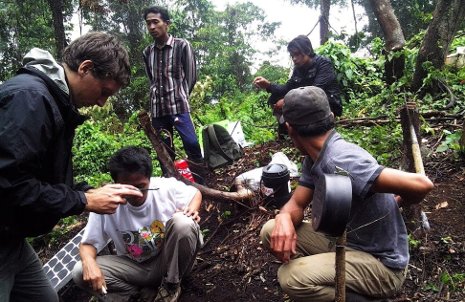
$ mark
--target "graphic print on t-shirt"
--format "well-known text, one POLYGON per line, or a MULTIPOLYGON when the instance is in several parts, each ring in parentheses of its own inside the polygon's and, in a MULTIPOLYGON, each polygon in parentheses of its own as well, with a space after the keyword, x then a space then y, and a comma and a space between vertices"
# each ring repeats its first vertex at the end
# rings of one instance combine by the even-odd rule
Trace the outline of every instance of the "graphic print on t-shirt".
POLYGON ((158 254, 161 249, 163 242, 165 229, 163 223, 158 220, 154 220, 150 226, 143 227, 136 231, 121 231, 122 237, 127 251, 127 255, 132 259, 136 261, 141 262, 150 258, 158 254))

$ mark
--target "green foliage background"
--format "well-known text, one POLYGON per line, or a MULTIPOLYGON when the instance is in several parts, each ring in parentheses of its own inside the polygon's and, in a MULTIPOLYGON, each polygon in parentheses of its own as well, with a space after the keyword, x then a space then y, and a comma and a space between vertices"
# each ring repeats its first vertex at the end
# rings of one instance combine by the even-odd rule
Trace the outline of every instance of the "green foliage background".
MULTIPOLYGON (((89 119, 77 129, 73 149, 73 157, 75 177, 77 182, 85 181, 94 186, 98 186, 112 181, 108 173, 107 164, 109 158, 118 150, 123 147, 132 145, 146 148, 152 154, 152 158, 156 158, 153 149, 144 133, 140 128, 136 112, 129 118, 127 122, 121 122, 113 112, 110 102, 105 107, 84 110, 84 113, 89 115, 89 119)), ((160 171, 157 161, 154 161, 155 173, 159 173, 160 171)))
MULTIPOLYGON (((137 112, 149 109, 148 83, 141 57, 142 50, 154 41, 147 33, 142 16, 143 9, 151 4, 169 7, 172 21, 170 31, 173 35, 188 39, 195 49, 199 70, 199 80, 191 96, 192 116, 198 130, 210 123, 226 119, 241 122, 247 141, 254 143, 262 143, 275 138, 276 122, 267 103, 268 93, 253 88, 251 81, 257 75, 263 76, 274 82, 282 83, 287 80, 290 70, 265 61, 256 70, 255 57, 260 52, 253 47, 264 40, 275 46, 261 54, 273 58, 277 50, 289 42, 277 40, 274 34, 280 23, 270 21, 260 8, 249 2, 229 4, 222 10, 216 9, 213 1, 203 0, 149 1, 145 0, 123 1, 88 1, 62 0, 65 29, 72 29, 71 17, 77 10, 81 13, 82 21, 93 30, 104 30, 117 35, 129 48, 132 70, 132 81, 130 86, 111 99, 111 104, 103 108, 84 110, 91 117, 77 131, 73 150, 77 181, 86 180, 95 186, 110 180, 106 173, 106 160, 119 148, 126 145, 137 145, 152 149, 148 141, 138 125, 137 112)), ((444 89, 429 89, 439 82, 450 88, 456 101, 447 113, 458 114, 464 112, 465 69, 449 66, 441 70, 435 70, 426 63, 428 74, 421 92, 411 92, 409 83, 413 76, 416 58, 427 25, 431 20, 434 4, 416 0, 391 1, 404 31, 409 39, 403 51, 386 57, 383 52, 384 44, 367 0, 358 0, 354 2, 365 7, 369 23, 366 34, 351 37, 333 32, 330 41, 317 49, 317 53, 332 59, 344 97, 343 119, 374 117, 382 117, 393 122, 376 126, 347 128, 337 127, 343 136, 367 149, 384 165, 393 165, 400 158, 401 134, 400 125, 396 120, 398 108, 408 101, 416 101, 421 111, 443 110, 450 101, 450 93, 444 89), (405 75, 390 86, 383 77, 385 62, 394 55, 405 57, 405 75), (352 51, 365 44, 370 54, 367 58, 356 57, 352 51)), ((21 59, 31 47, 40 47, 55 53, 52 15, 47 1, 26 0, 22 1, 0 0, 0 81, 7 80, 21 65, 21 59)), ((463 149, 460 145, 461 131, 443 132, 444 139, 437 151, 446 152, 454 151, 459 157, 463 149)), ((463 28, 451 44, 450 52, 465 44, 463 28)), ((293 0, 288 3, 301 3, 314 7, 320 4, 316 0, 293 0)), ((424 122, 422 126, 424 133, 433 134, 434 128, 424 122)), ((175 138, 179 158, 184 156, 179 139, 175 138)), ((349 5, 348 1, 332 1, 332 5, 349 5)), ((158 164, 153 153, 157 174, 158 164)))
MULTIPOLYGON (((408 84, 413 72, 417 48, 407 48, 400 54, 406 57, 406 74, 390 86, 383 81, 383 69, 386 58, 382 54, 383 41, 375 38, 369 47, 373 56, 369 58, 359 58, 352 55, 348 47, 335 41, 331 41, 317 49, 317 53, 331 59, 338 74, 338 79, 344 94, 344 119, 369 117, 382 117, 393 122, 386 124, 368 127, 336 128, 344 137, 368 150, 382 165, 397 166, 401 155, 402 131, 400 124, 396 119, 400 107, 407 101, 417 101, 422 111, 441 109, 448 103, 448 93, 424 94, 420 96, 409 91, 408 84)), ((145 135, 138 125, 136 110, 127 121, 123 121, 116 116, 111 105, 102 108, 88 109, 86 114, 90 115, 90 119, 78 129, 74 148, 76 172, 78 180, 85 180, 94 185, 110 181, 106 173, 106 161, 111 154, 121 147, 127 145, 137 145, 152 149, 145 135)), ((256 89, 249 85, 244 89, 226 93, 217 99, 212 98, 214 87, 219 84, 211 77, 207 76, 197 83, 191 96, 192 114, 197 128, 225 119, 241 122, 247 141, 258 144, 275 139, 277 124, 267 103, 268 93, 256 89)), ((442 70, 430 70, 430 74, 425 81, 425 86, 439 78, 450 86, 458 100, 465 100, 465 89, 463 85, 463 70, 450 66, 442 70)), ((277 82, 285 82, 289 73, 289 69, 273 66, 266 61, 253 76, 266 76, 277 82)), ((461 131, 444 133, 444 142, 438 146, 439 153, 451 150, 462 152, 459 142, 461 131)), ((465 103, 459 101, 450 109, 451 113, 464 111, 465 103)), ((179 138, 175 137, 179 158, 184 156, 179 138)), ((426 122, 422 124, 422 130, 426 135, 432 130, 426 122)), ((461 41, 454 41, 453 45, 462 45, 465 39, 460 36, 461 41)), ((154 164, 159 174, 158 162, 154 159, 154 164)))

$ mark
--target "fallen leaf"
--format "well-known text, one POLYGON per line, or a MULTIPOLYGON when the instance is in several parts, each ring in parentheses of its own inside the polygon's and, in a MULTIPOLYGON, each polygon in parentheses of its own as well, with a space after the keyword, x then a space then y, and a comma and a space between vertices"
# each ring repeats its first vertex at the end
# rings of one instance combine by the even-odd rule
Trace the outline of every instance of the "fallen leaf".
POLYGON ((446 201, 444 202, 443 202, 439 204, 436 205, 435 209, 440 209, 449 207, 448 206, 448 202, 446 201))

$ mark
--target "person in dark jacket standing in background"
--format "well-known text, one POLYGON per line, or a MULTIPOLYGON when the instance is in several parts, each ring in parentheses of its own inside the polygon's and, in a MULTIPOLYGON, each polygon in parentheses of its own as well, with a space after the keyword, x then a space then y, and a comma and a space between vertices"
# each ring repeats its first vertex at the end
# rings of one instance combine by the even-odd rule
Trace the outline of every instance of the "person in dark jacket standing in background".
POLYGON ((283 85, 272 83, 265 78, 260 76, 254 79, 253 84, 258 88, 264 89, 272 94, 267 102, 273 107, 273 112, 279 123, 279 133, 286 133, 286 129, 282 115, 283 99, 287 92, 293 89, 306 86, 315 86, 324 90, 327 96, 331 110, 336 117, 342 115, 342 104, 340 96, 340 89, 336 78, 336 74, 331 61, 327 58, 315 55, 311 42, 307 36, 303 35, 299 35, 289 43, 287 49, 292 59, 295 66, 291 78, 283 85))
POLYGON ((76 39, 64 50, 62 64, 58 64, 49 52, 36 48, 27 53, 23 61, 24 65, 14 77, 0 85, 0 301, 36 301, 51 302, 58 301, 58 296, 43 271, 40 260, 25 238, 48 233, 61 218, 89 211, 104 214, 114 213, 119 205, 126 203, 126 196, 143 196, 138 189, 130 185, 113 184, 94 189, 87 186, 75 187, 73 181, 71 150, 75 130, 84 120, 76 108, 96 105, 103 106, 109 97, 129 83, 130 69, 127 52, 116 38, 106 33, 93 32, 76 39))
POLYGON ((173 126, 178 131, 190 163, 194 163, 190 170, 203 174, 204 162, 200 147, 190 114, 189 96, 197 80, 197 73, 194 52, 189 42, 184 39, 172 37, 168 32, 171 22, 169 14, 165 8, 155 6, 145 9, 143 15, 148 30, 155 42, 144 49, 143 56, 147 75, 150 82, 150 98, 152 125, 158 131, 167 131, 170 137, 163 139, 173 160, 175 159, 175 154, 173 140, 173 126))

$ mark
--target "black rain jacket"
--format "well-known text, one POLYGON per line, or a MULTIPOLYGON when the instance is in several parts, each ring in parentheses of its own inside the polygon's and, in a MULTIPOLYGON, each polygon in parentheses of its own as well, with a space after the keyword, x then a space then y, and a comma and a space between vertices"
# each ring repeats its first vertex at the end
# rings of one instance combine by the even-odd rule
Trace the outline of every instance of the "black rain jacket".
POLYGON ((26 237, 35 236, 49 232, 56 224, 60 218, 81 213, 86 205, 85 193, 73 189, 73 177, 71 157, 71 151, 75 130, 84 120, 72 104, 69 95, 64 92, 46 75, 33 67, 21 68, 16 76, 0 85, 0 241, 19 240, 26 237))

